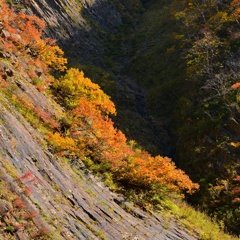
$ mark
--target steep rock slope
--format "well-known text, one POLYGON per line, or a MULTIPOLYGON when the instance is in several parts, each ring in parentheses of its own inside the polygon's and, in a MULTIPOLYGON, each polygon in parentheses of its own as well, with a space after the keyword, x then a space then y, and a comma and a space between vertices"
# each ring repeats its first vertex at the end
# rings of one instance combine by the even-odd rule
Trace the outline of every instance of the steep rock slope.
POLYGON ((101 64, 101 58, 103 55, 105 46, 103 44, 107 37, 107 34, 114 33, 121 24, 122 20, 119 12, 115 10, 112 4, 107 1, 97 0, 91 0, 77 1, 73 0, 69 1, 65 1, 55 0, 50 2, 43 0, 34 0, 27 4, 23 1, 20 3, 27 8, 27 13, 35 13, 47 23, 48 27, 46 31, 47 35, 57 40, 62 47, 67 52, 69 56, 84 60, 85 64, 86 62, 101 64))
POLYGON ((0 183, 1 190, 0 201, 1 220, 0 225, 0 239, 7 239, 92 239, 197 239, 197 237, 190 235, 187 231, 181 230, 182 226, 174 221, 174 219, 165 221, 160 215, 152 212, 145 212, 135 207, 127 201, 123 197, 111 192, 100 180, 95 178, 81 163, 81 159, 76 159, 78 165, 70 167, 69 163, 64 159, 53 154, 45 139, 44 132, 46 128, 45 123, 50 124, 54 129, 54 120, 62 116, 63 110, 48 94, 44 93, 44 86, 38 85, 37 80, 43 82, 47 87, 47 82, 50 77, 47 71, 31 62, 36 53, 26 45, 22 48, 25 43, 20 35, 12 33, 1 27, 0 64, 1 79, 0 84, 0 183), (10 45, 11 40, 18 46, 10 45), (21 52, 16 48, 21 47, 21 52))
MULTIPOLYGON (((1 102, 1 144, 0 148, 1 154, 1 181, 5 182, 9 190, 19 197, 26 206, 28 212, 34 213, 32 220, 34 225, 33 230, 29 229, 25 221, 21 220, 21 224, 25 224, 19 230, 14 229, 14 236, 18 236, 19 239, 34 239, 38 236, 44 235, 44 230, 50 233, 49 238, 54 239, 133 239, 134 237, 140 239, 196 239, 179 229, 178 225, 171 221, 167 223, 169 227, 164 227, 166 223, 160 216, 147 213, 135 208, 121 197, 109 191, 100 181, 96 179, 84 168, 78 172, 78 175, 66 166, 62 166, 58 163, 57 158, 46 150, 42 149, 40 144, 42 136, 31 127, 17 111, 6 101, 1 102), (11 176, 8 172, 14 168, 16 168, 16 175, 11 176), (25 194, 26 187, 31 190, 31 194, 28 198, 25 194), (6 171, 6 163, 10 170, 6 171)), ((15 226, 16 218, 13 213, 9 210, 9 215, 3 217, 4 221, 10 226, 15 226)), ((5 239, 8 239, 4 232, 0 231, 0 236, 5 239)), ((40 95, 40 100, 45 104, 44 97, 40 95)), ((25 87, 24 78, 20 83, 25 87)), ((1 199, 0 205, 5 205, 1 199)), ((30 90, 27 86, 24 91, 30 90)))

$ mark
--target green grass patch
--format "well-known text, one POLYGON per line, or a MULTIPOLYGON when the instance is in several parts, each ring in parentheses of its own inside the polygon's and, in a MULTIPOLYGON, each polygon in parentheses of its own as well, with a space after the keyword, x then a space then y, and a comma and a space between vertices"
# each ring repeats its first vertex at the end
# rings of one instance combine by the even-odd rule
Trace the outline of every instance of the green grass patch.
POLYGON ((179 222, 185 226, 189 231, 190 233, 199 235, 199 239, 206 240, 236 240, 240 238, 233 236, 224 233, 222 229, 224 228, 223 224, 218 224, 206 214, 196 210, 188 205, 184 202, 177 200, 179 201, 172 201, 168 199, 166 199, 162 202, 162 206, 168 211, 163 211, 167 214, 169 214, 169 209, 173 215, 177 218, 177 222, 179 222))

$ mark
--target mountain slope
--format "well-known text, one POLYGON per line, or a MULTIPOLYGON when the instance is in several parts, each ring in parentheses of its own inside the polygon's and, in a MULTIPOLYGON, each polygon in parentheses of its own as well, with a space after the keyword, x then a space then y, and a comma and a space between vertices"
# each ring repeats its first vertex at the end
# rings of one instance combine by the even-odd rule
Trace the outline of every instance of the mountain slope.
POLYGON ((140 20, 132 39, 135 44, 135 49, 130 66, 132 75, 146 89, 148 110, 152 113, 155 118, 165 118, 172 137, 172 144, 175 151, 174 160, 178 166, 182 168, 196 181, 200 184, 200 190, 188 200, 193 204, 203 209, 211 216, 224 224, 226 231, 239 235, 240 226, 239 201, 239 168, 239 90, 238 86, 239 72, 239 1, 193 1, 147 1, 146 10, 140 20))
MULTIPOLYGON (((94 135, 98 135, 101 129, 97 127, 97 132, 88 132, 80 141, 78 148, 74 147, 82 128, 91 125, 92 119, 83 119, 90 125, 83 125, 84 121, 74 122, 63 122, 70 116, 79 117, 77 110, 91 110, 92 117, 96 117, 99 112, 109 111, 114 107, 107 96, 94 84, 86 78, 81 79, 88 96, 83 94, 81 86, 79 95, 71 91, 71 83, 63 86, 68 76, 74 81, 71 77, 74 72, 82 76, 78 70, 68 70, 64 76, 55 80, 49 73, 51 67, 57 70, 65 70, 65 60, 60 49, 50 40, 43 41, 38 35, 42 28, 42 23, 36 18, 20 14, 12 21, 13 12, 5 7, 1 0, 1 12, 3 17, 1 25, 0 65, 1 69, 0 116, 0 136, 1 190, 0 209, 1 213, 0 236, 5 239, 125 239, 197 239, 199 235, 207 240, 214 230, 210 228, 210 233, 197 229, 188 223, 189 230, 182 226, 179 218, 152 212, 149 207, 144 211, 125 200, 123 196, 111 192, 87 170, 81 160, 91 159, 96 161, 94 164, 95 168, 104 151, 99 153, 91 149, 90 146, 106 148, 106 145, 88 143, 94 135), (74 109, 74 105, 79 104, 76 99, 81 95, 85 95, 81 100, 81 104, 86 103, 97 108, 87 109, 87 105, 81 105, 82 109, 74 109), (88 144, 84 149, 85 156, 78 155, 81 147, 81 141, 88 144), (48 86, 52 84, 56 94, 54 98, 48 86), (54 144, 51 144, 52 136, 56 136, 54 144), (60 107, 55 100, 61 103, 60 107), (63 93, 58 96, 58 92, 63 93), (72 108, 76 111, 71 112, 72 108)), ((195 187, 181 171, 172 169, 161 176, 161 185, 155 183, 160 180, 151 174, 147 183, 145 171, 135 175, 136 169, 144 170, 145 162, 162 161, 162 157, 152 158, 145 152, 138 149, 131 151, 129 147, 125 147, 138 161, 134 167, 134 160, 129 159, 129 173, 123 171, 120 179, 130 179, 127 186, 132 187, 131 182, 135 184, 138 191, 142 188, 151 189, 148 194, 154 196, 154 191, 166 192, 166 197, 180 188, 190 191, 195 187), (155 189, 149 187, 151 180, 155 189), (182 178, 169 175, 169 172, 182 178), (146 157, 144 162, 140 156, 146 157), (185 180, 188 186, 184 185, 185 180)), ((166 157, 158 170, 164 170, 164 163, 173 166, 166 157)), ((103 165, 105 175, 110 166, 103 165)), ((117 172, 123 166, 119 165, 114 171, 117 172)), ((116 153, 116 149, 111 149, 116 154, 121 153, 122 149, 116 153)), ((232 239, 220 233, 225 239, 232 239)), ((138 195, 143 198, 141 190, 138 195)), ((106 122, 110 123, 104 114, 106 122)), ((135 195, 133 191, 128 195, 135 195)), ((156 172, 153 166, 152 173, 156 172)), ((90 118, 91 114, 84 116, 90 118)), ((110 159, 112 155, 107 152, 110 159)), ((182 218, 186 218, 183 213, 182 218)))
MULTIPOLYGON (((43 149, 39 144, 42 140, 43 136, 30 126, 20 114, 14 110, 13 106, 7 101, 1 101, 1 159, 1 181, 4 181, 4 190, 1 185, 1 196, 6 197, 9 205, 12 209, 6 210, 5 214, 1 221, 6 224, 6 229, 12 227, 12 233, 9 229, 9 235, 2 225, 0 233, 1 238, 8 239, 12 234, 20 239, 39 239, 47 236, 50 239, 125 239, 137 237, 140 239, 196 239, 178 228, 177 224, 169 221, 167 229, 164 227, 165 221, 158 215, 146 213, 141 210, 134 207, 120 196, 111 192, 84 167, 78 170, 77 174, 66 164, 48 151, 43 149), (27 207, 22 207, 20 203, 16 203, 18 198, 27 207), (32 192, 27 197, 26 193, 27 189, 32 192), (19 211, 23 212, 21 216, 17 215, 19 211), (28 212, 33 215, 27 218, 28 212)), ((27 91, 31 90, 25 84, 26 79, 21 79, 21 86, 27 91)), ((40 99, 43 104, 50 104, 44 97, 40 95, 40 99)), ((4 200, 0 200, 1 207, 6 206, 4 200)))
POLYGON ((1 218, 0 237, 6 239, 130 239, 134 238, 143 239, 196 239, 180 229, 173 219, 168 221, 168 228, 164 227, 165 222, 160 215, 149 212, 145 212, 129 203, 121 196, 111 192, 100 180, 94 177, 84 166, 79 158, 76 164, 70 165, 67 159, 53 154, 51 148, 46 141, 46 135, 50 128, 57 129, 57 120, 64 114, 63 110, 51 97, 46 91, 51 78, 46 63, 50 64, 54 63, 42 55, 41 60, 45 59, 45 63, 40 61, 36 52, 37 35, 35 31, 36 42, 27 44, 28 40, 32 41, 30 34, 35 28, 26 34, 27 28, 18 29, 17 33, 8 24, 17 24, 36 22, 41 23, 36 19, 21 14, 17 19, 11 11, 3 5, 1 10, 4 15, 1 31, 1 59, 0 126, 0 177, 1 195, 0 204, 1 218))

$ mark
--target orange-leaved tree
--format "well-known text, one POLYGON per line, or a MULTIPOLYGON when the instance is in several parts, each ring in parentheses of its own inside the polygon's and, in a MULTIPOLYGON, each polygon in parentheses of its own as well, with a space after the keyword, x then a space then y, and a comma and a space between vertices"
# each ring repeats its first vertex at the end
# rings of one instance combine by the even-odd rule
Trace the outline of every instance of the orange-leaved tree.
POLYGON ((58 151, 66 152, 66 146, 63 141, 69 141, 69 136, 74 140, 75 144, 70 146, 69 151, 73 154, 82 157, 86 157, 92 159, 97 164, 102 164, 114 175, 115 179, 147 190, 153 185, 156 190, 160 190, 167 188, 172 191, 177 192, 186 191, 190 194, 199 187, 198 184, 194 184, 184 172, 176 168, 173 162, 168 158, 164 158, 159 156, 153 157, 145 151, 135 150, 133 144, 127 144, 127 140, 124 134, 115 128, 113 123, 107 114, 116 114, 115 106, 108 96, 103 92, 97 84, 92 83, 90 79, 84 77, 84 73, 72 68, 67 71, 65 75, 58 80, 54 82, 53 87, 60 102, 67 110, 70 119, 68 129, 61 135, 50 135, 50 142, 57 139, 56 148, 58 151), (60 144, 63 145, 61 150, 60 144))
POLYGON ((141 186, 150 187, 152 184, 157 192, 158 190, 162 191, 163 188, 166 187, 170 190, 176 192, 186 191, 191 194, 197 189, 200 188, 198 184, 192 182, 188 176, 181 170, 176 168, 175 164, 167 157, 163 157, 159 156, 153 157, 147 152, 138 149, 137 151, 133 151, 129 154, 125 160, 127 164, 123 165, 120 171, 122 173, 119 175, 120 179, 126 180, 135 185, 136 186, 141 186))
POLYGON ((18 50, 29 48, 31 54, 35 56, 35 58, 39 58, 48 66, 57 70, 62 71, 66 69, 65 64, 67 63, 67 59, 63 57, 63 51, 57 46, 53 40, 47 39, 46 40, 42 38, 43 31, 45 27, 45 23, 35 15, 27 15, 22 12, 15 13, 13 9, 10 9, 4 0, 0 0, 1 6, 0 10, 1 20, 3 27, 9 34, 7 37, 8 43, 12 43, 11 46, 13 47, 17 46, 18 50))
POLYGON ((236 21, 239 23, 240 11, 240 1, 238 0, 234 0, 232 1, 230 7, 231 5, 231 10, 233 11, 233 15, 234 15, 236 21))

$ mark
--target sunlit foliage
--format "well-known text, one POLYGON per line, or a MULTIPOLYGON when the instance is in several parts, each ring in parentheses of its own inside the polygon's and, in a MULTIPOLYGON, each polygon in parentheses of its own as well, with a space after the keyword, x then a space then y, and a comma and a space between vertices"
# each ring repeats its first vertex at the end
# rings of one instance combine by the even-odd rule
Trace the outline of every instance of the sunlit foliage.
POLYGON ((100 88, 97 84, 92 83, 90 79, 84 77, 84 73, 72 68, 67 71, 65 75, 58 80, 54 82, 53 86, 54 90, 58 97, 60 102, 68 111, 68 116, 71 120, 68 127, 67 131, 60 136, 59 134, 50 134, 49 141, 54 145, 56 150, 63 153, 67 150, 66 147, 70 136, 74 141, 75 145, 70 144, 68 150, 78 156, 82 158, 86 157, 92 159, 97 164, 107 164, 109 171, 113 171, 115 177, 120 181, 127 181, 136 186, 141 186, 147 189, 153 184, 158 189, 162 189, 165 185, 170 191, 180 192, 184 190, 191 193, 198 188, 198 184, 194 184, 184 172, 175 168, 174 164, 169 158, 165 158, 158 156, 154 158, 145 151, 134 150, 134 147, 127 144, 127 140, 123 133, 115 128, 113 123, 107 114, 116 114, 115 107, 113 103, 110 99, 100 88))
POLYGON ((65 64, 67 63, 67 59, 63 57, 63 51, 57 46, 53 40, 47 39, 46 40, 42 38, 43 31, 45 27, 45 23, 36 16, 34 15, 30 16, 23 13, 24 12, 15 13, 13 9, 10 9, 6 3, 2 0, 0 11, 2 17, 1 21, 5 30, 11 34, 8 38, 8 44, 11 44, 8 48, 17 51, 22 49, 29 48, 31 54, 40 59, 47 65, 52 68, 62 71, 66 69, 65 64))

